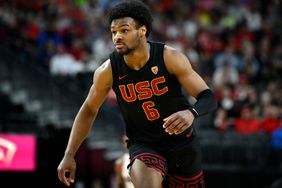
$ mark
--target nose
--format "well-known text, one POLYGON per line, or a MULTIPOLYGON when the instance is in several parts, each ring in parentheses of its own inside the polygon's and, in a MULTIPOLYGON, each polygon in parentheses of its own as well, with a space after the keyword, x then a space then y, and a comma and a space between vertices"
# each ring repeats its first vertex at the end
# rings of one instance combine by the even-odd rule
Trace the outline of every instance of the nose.
POLYGON ((122 40, 122 36, 123 37, 121 32, 116 32, 116 34, 114 36, 114 41, 117 41, 122 40))

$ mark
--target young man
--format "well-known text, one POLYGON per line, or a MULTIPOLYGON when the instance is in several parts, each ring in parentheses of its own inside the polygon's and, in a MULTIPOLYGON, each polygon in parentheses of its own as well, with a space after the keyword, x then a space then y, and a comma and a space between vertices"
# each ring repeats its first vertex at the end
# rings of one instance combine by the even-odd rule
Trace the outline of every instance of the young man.
POLYGON ((111 26, 112 38, 116 51, 111 54, 109 59, 102 64, 95 72, 92 85, 87 97, 75 119, 65 154, 58 168, 58 176, 61 181, 69 186, 74 180, 76 165, 74 158, 76 152, 87 135, 104 100, 111 87, 115 91, 120 108, 126 124, 126 134, 129 139, 128 146, 130 156, 129 173, 135 188, 186 187, 204 187, 203 173, 200 162, 200 149, 192 125, 194 119, 202 115, 213 111, 217 107, 214 95, 203 80, 192 68, 187 58, 181 53, 164 44, 146 41, 152 29, 152 18, 148 8, 140 1, 125 1, 112 8, 109 14, 109 21, 111 26), (181 92, 182 86, 190 95, 195 97, 198 101, 191 107, 181 92), (68 178, 65 173, 71 173, 68 178))

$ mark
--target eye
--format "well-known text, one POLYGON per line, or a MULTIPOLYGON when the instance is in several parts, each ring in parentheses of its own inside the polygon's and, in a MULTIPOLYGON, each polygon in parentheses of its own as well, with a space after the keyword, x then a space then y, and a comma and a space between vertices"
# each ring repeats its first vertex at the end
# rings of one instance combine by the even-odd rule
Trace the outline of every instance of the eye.
POLYGON ((111 31, 111 32, 114 36, 117 32, 115 31, 111 31))
POLYGON ((127 33, 129 31, 127 29, 123 29, 122 31, 123 33, 127 33))

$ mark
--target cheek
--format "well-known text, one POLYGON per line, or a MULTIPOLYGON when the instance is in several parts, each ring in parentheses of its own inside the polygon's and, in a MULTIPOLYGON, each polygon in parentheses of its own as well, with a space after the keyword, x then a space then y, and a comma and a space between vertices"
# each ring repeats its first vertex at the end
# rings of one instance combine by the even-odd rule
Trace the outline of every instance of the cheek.
POLYGON ((135 45, 136 41, 137 40, 136 35, 130 34, 128 34, 125 39, 125 42, 128 47, 131 47, 135 45))
POLYGON ((132 35, 131 36, 131 44, 134 45, 138 45, 140 42, 140 36, 138 32, 137 32, 132 35))

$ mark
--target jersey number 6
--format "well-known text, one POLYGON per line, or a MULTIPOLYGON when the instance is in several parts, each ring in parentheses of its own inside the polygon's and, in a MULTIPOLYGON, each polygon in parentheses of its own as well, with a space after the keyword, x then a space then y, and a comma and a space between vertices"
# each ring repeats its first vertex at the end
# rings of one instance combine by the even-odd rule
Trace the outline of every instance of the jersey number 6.
POLYGON ((148 120, 152 121, 157 119, 161 116, 160 115, 157 109, 152 107, 156 106, 155 105, 154 102, 150 101, 147 101, 143 103, 142 106, 143 109, 146 115, 148 120))

